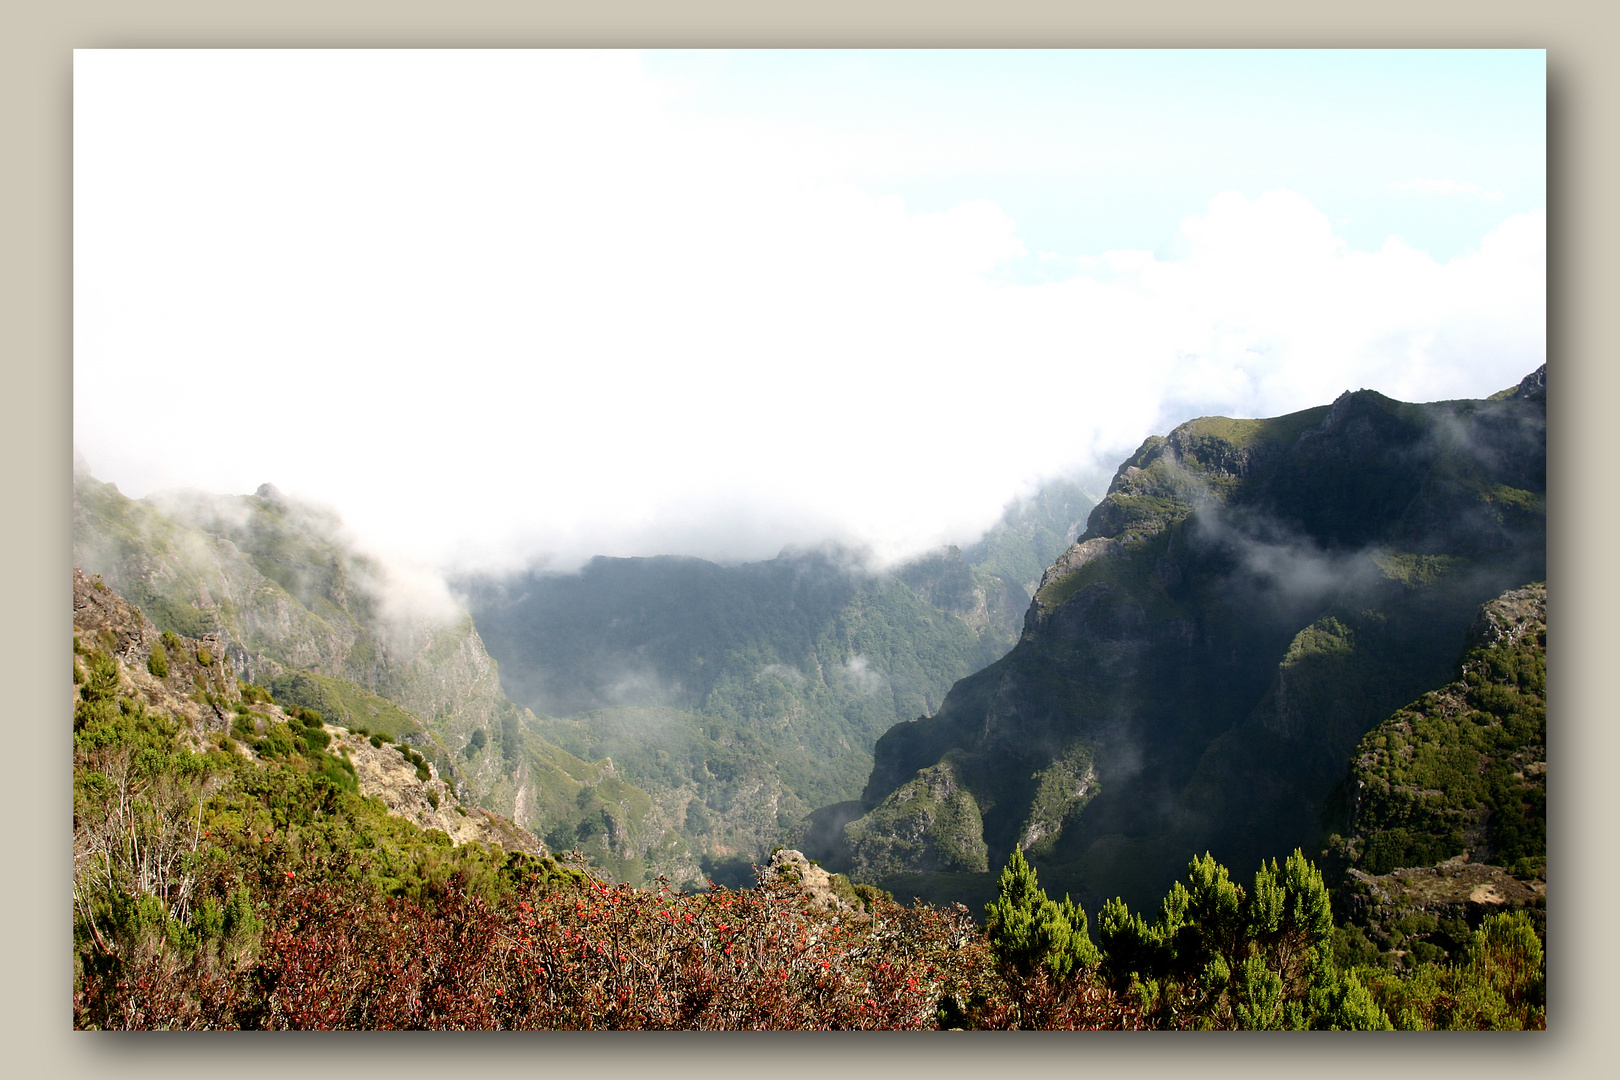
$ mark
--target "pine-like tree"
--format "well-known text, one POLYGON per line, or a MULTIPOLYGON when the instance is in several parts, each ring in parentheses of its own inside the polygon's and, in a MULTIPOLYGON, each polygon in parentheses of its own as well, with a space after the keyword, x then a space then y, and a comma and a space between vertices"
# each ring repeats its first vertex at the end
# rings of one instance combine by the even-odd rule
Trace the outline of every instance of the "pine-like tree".
POLYGON ((1095 966, 1100 957, 1087 932, 1087 920, 1084 911, 1066 896, 1061 903, 1051 900, 1038 883, 1036 872, 1023 856, 1021 848, 1016 847, 1000 877, 998 897, 987 908, 986 932, 997 958, 1008 971, 1022 978, 1032 978, 1041 966, 1057 979, 1064 979, 1081 970, 1095 966))

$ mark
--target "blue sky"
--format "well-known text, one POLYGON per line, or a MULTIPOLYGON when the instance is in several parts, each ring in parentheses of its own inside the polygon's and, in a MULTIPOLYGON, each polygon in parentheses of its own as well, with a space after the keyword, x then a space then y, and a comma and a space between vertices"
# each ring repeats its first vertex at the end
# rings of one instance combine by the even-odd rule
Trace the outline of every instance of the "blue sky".
POLYGON ((1484 395, 1512 384, 1545 359, 1545 57, 1543 52, 667 52, 85 50, 75 54, 75 446, 98 476, 137 496, 172 486, 245 493, 264 481, 337 508, 372 549, 431 566, 573 565, 595 554, 766 558, 786 545, 838 539, 891 559, 977 536, 1009 501, 1055 475, 1111 469, 1146 437, 1197 415, 1280 415, 1364 386, 1410 401, 1484 395))
POLYGON ((1202 211, 1212 193, 1236 189, 1252 197, 1279 186, 1304 193, 1330 217, 1352 247, 1374 251, 1391 234, 1443 261, 1471 249, 1506 215, 1545 206, 1545 53, 1540 50, 1362 50, 922 51, 680 51, 648 54, 648 70, 674 84, 682 109, 827 130, 862 131, 898 144, 889 159, 852 163, 847 175, 872 190, 899 194, 916 210, 939 210, 975 198, 991 197, 1015 218, 1030 250, 1070 256, 1143 246, 1164 256, 1175 252, 1181 218, 1202 211), (1397 188, 1420 178, 1473 185, 1493 198, 1397 188))

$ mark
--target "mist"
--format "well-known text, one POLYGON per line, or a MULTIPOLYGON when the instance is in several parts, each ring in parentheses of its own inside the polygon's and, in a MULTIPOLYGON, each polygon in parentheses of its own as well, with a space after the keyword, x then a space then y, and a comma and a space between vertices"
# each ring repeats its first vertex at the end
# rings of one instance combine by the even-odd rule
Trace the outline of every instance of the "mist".
MULTIPOLYGON (((1207 186, 1179 212, 1162 209, 1135 246, 1053 250, 1055 229, 1020 204, 970 139, 947 165, 963 196, 939 202, 895 193, 939 166, 903 124, 881 154, 852 119, 789 120, 696 106, 659 66, 627 53, 355 54, 158 54, 83 52, 75 71, 75 443, 100 477, 136 497, 174 487, 246 494, 267 480, 297 499, 335 508, 358 545, 431 594, 443 573, 575 569, 591 557, 687 554, 727 563, 772 558, 785 547, 839 544, 884 567, 948 543, 971 545, 1012 502, 1056 477, 1110 473, 1144 438, 1198 415, 1277 416, 1365 386, 1402 400, 1478 397, 1512 385, 1545 360, 1545 211, 1495 175, 1446 175, 1447 161, 1389 160, 1378 197, 1468 206, 1473 241, 1437 257, 1389 230, 1367 247, 1376 220, 1327 212, 1328 194, 1196 172, 1192 146, 1157 163, 1207 186)), ((1058 116, 1019 137, 1060 148, 1070 139, 1058 116)), ((1075 217, 1124 213, 1124 204, 1076 202, 1075 217)))

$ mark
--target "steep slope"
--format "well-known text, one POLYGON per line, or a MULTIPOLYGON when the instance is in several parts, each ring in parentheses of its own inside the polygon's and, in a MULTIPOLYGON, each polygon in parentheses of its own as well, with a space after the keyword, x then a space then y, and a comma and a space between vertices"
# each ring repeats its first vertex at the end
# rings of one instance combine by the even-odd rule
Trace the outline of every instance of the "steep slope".
POLYGON ((1361 739, 1346 774, 1330 795, 1323 822, 1333 833, 1328 843, 1329 872, 1337 878, 1337 906, 1345 917, 1381 955, 1411 962, 1453 955, 1485 916, 1516 908, 1527 909, 1534 925, 1544 926, 1547 879, 1546 586, 1538 584, 1508 592, 1480 608, 1455 681, 1396 710, 1361 739))
POLYGON ((618 777, 610 761, 584 762, 540 737, 533 714, 513 704, 502 692, 497 671, 468 615, 441 597, 415 600, 376 563, 355 552, 336 515, 286 498, 269 485, 242 498, 189 493, 134 501, 82 471, 75 476, 74 562, 141 606, 161 629, 190 636, 209 635, 238 677, 267 687, 282 701, 317 710, 334 721, 384 734, 423 753, 468 801, 582 849, 610 872, 634 880, 662 873, 677 881, 699 881, 699 867, 676 836, 652 822, 650 797, 618 777))
POLYGON ((546 857, 545 844, 524 829, 489 812, 465 806, 431 763, 415 764, 392 745, 369 740, 364 733, 329 723, 295 705, 285 708, 238 681, 228 667, 217 636, 194 640, 161 630, 102 581, 75 569, 73 583, 73 618, 76 684, 89 684, 99 677, 108 683, 106 691, 169 721, 181 746, 195 754, 218 748, 255 762, 294 759, 339 787, 379 801, 390 814, 423 829, 440 829, 455 844, 475 842, 546 857), (111 667, 98 667, 97 659, 111 660, 111 667))
MULTIPOLYGON (((1161 893, 1190 855, 1209 850, 1223 863, 1243 868, 1319 839, 1318 808, 1363 734, 1391 711, 1448 679, 1478 605, 1508 589, 1545 576, 1545 368, 1493 400, 1404 404, 1363 389, 1323 407, 1269 420, 1198 419, 1148 441, 1122 465, 1080 539, 1050 567, 1035 594, 1020 642, 1007 656, 955 685, 934 717, 897 725, 880 739, 862 805, 873 813, 921 772, 946 761, 976 802, 991 866, 1004 862, 1015 843, 1030 847, 1058 886, 1095 899, 1120 894, 1137 904, 1161 893)), ((873 839, 871 817, 847 823, 830 814, 806 849, 846 869, 861 861, 848 838, 873 839)))
POLYGON ((812 806, 855 797, 870 770, 872 744, 893 723, 935 710, 953 681, 993 660, 1011 646, 1039 570, 1067 541, 1093 502, 1073 481, 1058 481, 1007 509, 1000 522, 969 550, 944 549, 883 575, 865 570, 847 553, 832 549, 786 553, 764 562, 725 566, 694 558, 595 559, 576 574, 541 573, 460 582, 509 695, 541 714, 537 729, 548 739, 585 758, 610 757, 628 779, 652 792, 660 820, 678 829, 706 856, 705 868, 722 881, 751 882, 750 869, 812 806))

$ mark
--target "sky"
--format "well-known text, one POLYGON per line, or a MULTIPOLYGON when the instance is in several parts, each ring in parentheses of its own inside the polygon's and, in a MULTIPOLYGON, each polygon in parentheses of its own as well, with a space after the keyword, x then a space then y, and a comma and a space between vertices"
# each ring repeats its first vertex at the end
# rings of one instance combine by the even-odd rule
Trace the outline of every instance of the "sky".
POLYGON ((1545 55, 1543 51, 727 51, 723 52, 78 50, 74 67, 74 444, 95 475, 137 498, 174 487, 247 494, 263 483, 335 509, 370 551, 437 570, 569 568, 596 554, 756 559, 829 540, 865 548, 880 562, 975 539, 1009 503, 1054 476, 1107 476, 1145 438, 1198 415, 1278 416, 1366 387, 1409 401, 1486 396, 1545 362, 1545 55))

